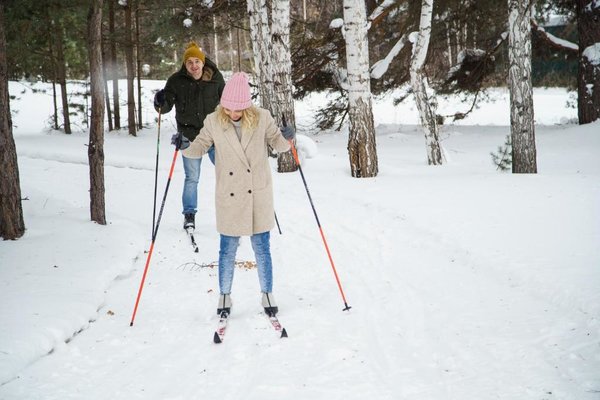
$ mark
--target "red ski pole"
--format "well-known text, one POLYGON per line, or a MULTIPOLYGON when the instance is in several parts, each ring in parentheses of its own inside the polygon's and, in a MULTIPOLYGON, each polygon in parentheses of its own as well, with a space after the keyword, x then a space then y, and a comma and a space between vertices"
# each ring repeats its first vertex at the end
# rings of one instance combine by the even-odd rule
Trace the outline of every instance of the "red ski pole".
POLYGON ((155 242, 164 207, 173 173, 176 160, 178 155, 179 149, 180 148, 176 147, 173 158, 163 198, 155 228, 153 229, 153 233, 151 245, 148 254, 143 274, 137 296, 131 320, 130 326, 133 326, 138 307, 142 292, 144 284, 147 274, 150 262, 153 252, 155 242))
MULTIPOLYGON (((327 253, 339 290, 344 303, 343 311, 347 311, 351 308, 348 304, 336 269, 322 228, 311 196, 301 167, 300 162, 294 143, 292 139, 289 140, 293 156, 297 165, 311 206, 318 226, 319 231, 327 253)), ((284 126, 286 126, 286 121, 284 116, 283 121, 284 126)))
POLYGON ((157 140, 156 160, 155 169, 154 191, 153 214, 152 229, 152 233, 151 238, 154 237, 154 228, 156 224, 156 211, 157 191, 158 169, 159 160, 160 138, 161 116, 161 111, 159 108, 158 117, 157 140))

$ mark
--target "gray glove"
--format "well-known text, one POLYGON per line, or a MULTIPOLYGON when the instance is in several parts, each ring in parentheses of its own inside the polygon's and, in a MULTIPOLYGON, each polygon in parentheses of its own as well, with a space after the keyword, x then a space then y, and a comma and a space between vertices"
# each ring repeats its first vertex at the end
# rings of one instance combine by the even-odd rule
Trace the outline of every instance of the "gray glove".
POLYGON ((281 132, 285 139, 289 140, 293 140, 295 137, 295 132, 293 128, 290 126, 288 125, 281 128, 280 127, 281 132))
POLYGON ((181 133, 177 133, 172 136, 171 140, 171 144, 175 145, 176 149, 179 150, 183 150, 187 149, 190 145, 190 140, 181 133))

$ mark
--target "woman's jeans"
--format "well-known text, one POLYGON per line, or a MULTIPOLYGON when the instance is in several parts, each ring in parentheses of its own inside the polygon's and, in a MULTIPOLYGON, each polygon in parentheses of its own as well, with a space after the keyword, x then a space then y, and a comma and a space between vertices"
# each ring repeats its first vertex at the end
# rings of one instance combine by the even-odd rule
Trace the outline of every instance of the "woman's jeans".
MULTIPOLYGON (((270 232, 266 232, 252 235, 250 238, 256 261, 261 292, 268 293, 272 293, 272 284, 273 280, 272 271, 272 262, 270 250, 270 232)), ((219 285, 221 294, 230 294, 231 290, 235 266, 235 259, 240 238, 236 236, 228 236, 221 234, 220 239, 219 266, 219 285)))
MULTIPOLYGON (((182 155, 185 177, 183 192, 182 196, 183 214, 196 214, 198 200, 197 198, 198 186, 201 168, 202 158, 195 159, 186 157, 182 155)), ((214 165, 214 146, 209 149, 208 154, 211 161, 214 165)))

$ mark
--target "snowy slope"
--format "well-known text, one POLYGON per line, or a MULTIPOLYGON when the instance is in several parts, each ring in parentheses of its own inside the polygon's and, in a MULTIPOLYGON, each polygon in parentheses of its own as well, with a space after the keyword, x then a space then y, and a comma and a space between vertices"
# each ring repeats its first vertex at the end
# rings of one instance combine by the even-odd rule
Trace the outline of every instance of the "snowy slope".
MULTIPOLYGON (((443 129, 443 144, 448 163, 441 167, 427 167, 422 132, 410 122, 416 117, 410 104, 394 110, 383 100, 377 103, 379 177, 372 179, 353 179, 349 175, 345 133, 311 133, 310 114, 322 96, 297 104, 306 178, 351 311, 342 312, 343 303, 299 174, 274 174, 276 210, 283 234, 272 231, 272 248, 275 266, 275 290, 289 338, 279 340, 261 311, 256 270, 237 269, 233 291, 233 311, 225 343, 213 345, 218 289, 216 269, 202 266, 218 259, 218 236, 215 232, 213 195, 214 169, 206 159, 202 170, 197 235, 200 253, 194 254, 181 227, 180 201, 183 167, 177 162, 135 324, 128 326, 150 244, 157 132, 154 124, 134 139, 123 132, 106 134, 107 227, 89 223, 87 135, 79 131, 70 136, 45 131, 33 117, 45 101, 26 92, 11 105, 19 110, 15 130, 27 233, 20 241, 0 242, 0 399, 274 399, 286 396, 297 399, 598 399, 600 391, 600 249, 600 173, 598 124, 583 127, 553 124, 573 118, 573 110, 564 107, 569 95, 558 89, 536 91, 538 123, 537 133, 539 174, 517 175, 496 172, 488 154, 504 141, 508 111, 505 94, 501 91, 470 120, 443 129)), ((173 132, 171 114, 162 123, 159 176, 159 205, 173 153, 168 139, 173 132)), ((253 259, 247 238, 238 252, 239 259, 253 259)))

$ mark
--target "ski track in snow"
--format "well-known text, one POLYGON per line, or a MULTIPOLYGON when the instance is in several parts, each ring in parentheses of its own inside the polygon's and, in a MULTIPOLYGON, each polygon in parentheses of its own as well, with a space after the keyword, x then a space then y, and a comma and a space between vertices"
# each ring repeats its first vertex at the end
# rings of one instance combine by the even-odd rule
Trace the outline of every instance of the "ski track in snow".
MULTIPOLYGON (((195 237, 201 252, 193 254, 179 211, 183 169, 178 160, 134 326, 129 326, 136 295, 149 249, 154 154, 111 160, 106 172, 109 219, 128 232, 131 242, 117 245, 93 230, 80 233, 106 240, 107 262, 124 263, 105 267, 115 277, 96 285, 103 288, 81 314, 90 316, 71 325, 73 336, 64 337, 58 330, 49 355, 37 359, 0 387, 0 400, 137 399, 279 399, 285 396, 300 399, 404 399, 408 400, 521 399, 598 400, 598 340, 600 333, 597 303, 589 302, 588 292, 568 293, 544 274, 535 275, 548 255, 519 265, 515 258, 489 247, 473 248, 469 243, 475 222, 459 218, 469 201, 486 201, 503 218, 511 217, 500 207, 511 199, 469 198, 472 183, 485 193, 486 185, 519 185, 523 193, 544 179, 544 174, 528 183, 494 173, 478 175, 462 166, 490 164, 487 152, 472 156, 468 142, 487 140, 473 128, 447 128, 444 144, 450 163, 439 171, 423 165, 423 155, 410 150, 393 153, 384 145, 398 142, 412 150, 422 145, 422 136, 409 126, 406 132, 391 132, 378 136, 378 152, 387 167, 373 180, 347 179, 346 150, 341 137, 319 136, 320 157, 309 161, 302 167, 351 311, 346 312, 299 174, 274 174, 275 206, 284 234, 271 231, 276 295, 281 310, 279 316, 290 337, 280 339, 261 312, 257 270, 236 269, 232 296, 233 306, 225 342, 216 346, 211 340, 217 323, 217 269, 197 267, 218 259, 218 238, 214 226, 214 168, 205 161, 201 178, 200 206, 195 237), (445 171, 464 178, 465 198, 443 197, 445 171), (456 226, 443 230, 435 224, 435 212, 456 213, 456 226), (439 208, 423 211, 437 202, 412 194, 418 185, 423 196, 439 197, 439 208), (399 188, 396 196, 390 193, 389 185, 399 188)), ((89 206, 87 196, 70 196, 88 178, 87 159, 27 151, 22 169, 31 210, 57 209, 66 217, 89 206), (40 198, 48 192, 34 187, 63 187, 51 197, 40 198)), ((172 152, 162 151, 159 173, 159 203, 172 152)), ((237 259, 254 259, 248 238, 242 239, 237 259)), ((507 128, 486 128, 494 148, 507 128)), ((27 235, 43 235, 55 227, 44 225, 31 227, 27 235)), ((563 189, 575 191, 583 185, 570 174, 563 189)), ((544 128, 537 138, 553 142, 552 128, 544 128)), ((488 241, 503 243, 503 232, 488 241)), ((494 213, 478 216, 494 223, 494 213)))
MULTIPOLYGON (((194 255, 186 233, 178 228, 180 216, 175 213, 161 227, 134 326, 127 326, 147 254, 138 254, 134 271, 117 277, 109 288, 97 319, 69 341, 69 345, 60 346, 1 389, 13 398, 31 398, 30 393, 44 393, 43 399, 74 399, 91 392, 98 398, 152 398, 185 399, 217 395, 222 399, 276 398, 292 392, 301 397, 357 399, 375 395, 380 399, 477 398, 482 387, 498 394, 497 378, 509 367, 528 373, 514 373, 510 388, 502 387, 502 398, 536 398, 552 392, 560 394, 560 386, 546 387, 547 377, 555 375, 558 382, 569 372, 559 368, 550 361, 578 356, 574 340, 569 347, 556 349, 556 338, 583 325, 575 314, 572 321, 562 320, 552 299, 534 298, 503 269, 501 261, 462 248, 456 241, 419 226, 409 215, 347 194, 345 188, 339 188, 336 202, 344 204, 344 215, 356 215, 355 221, 336 221, 335 209, 323 208, 324 229, 351 311, 341 312, 343 304, 310 208, 292 221, 284 218, 283 235, 272 234, 277 293, 281 309, 280 318, 291 337, 279 340, 260 309, 256 270, 236 269, 233 298, 234 306, 225 343, 213 346, 212 337, 217 320, 215 311, 218 293, 217 272, 214 268, 182 269, 188 263, 207 263, 216 260, 217 236, 201 234, 212 230, 212 221, 200 219, 196 237, 201 253, 194 255), (35 373, 50 367, 55 371, 50 380, 35 373), (309 287, 297 288, 296 279, 314 283, 309 287), (366 251, 365 244, 378 246, 383 252, 366 251), (527 304, 528 312, 512 315, 522 304, 527 304), (473 287, 465 287, 462 282, 480 283, 473 287), (377 237, 367 237, 363 232, 376 232, 377 237), (400 353, 389 353, 388 348, 398 349, 400 353), (554 320, 553 327, 547 328, 549 320, 554 320), (422 254, 430 255, 423 264, 422 254), (313 279, 300 278, 308 273, 313 279)), ((285 188, 277 193, 278 203, 288 204, 294 196, 305 196, 296 176, 285 176, 279 183, 285 188)), ((243 260, 253 256, 245 239, 238 254, 243 260)), ((318 213, 323 204, 318 193, 315 203, 318 213)), ((281 206, 281 214, 289 217, 291 213, 281 206)))

